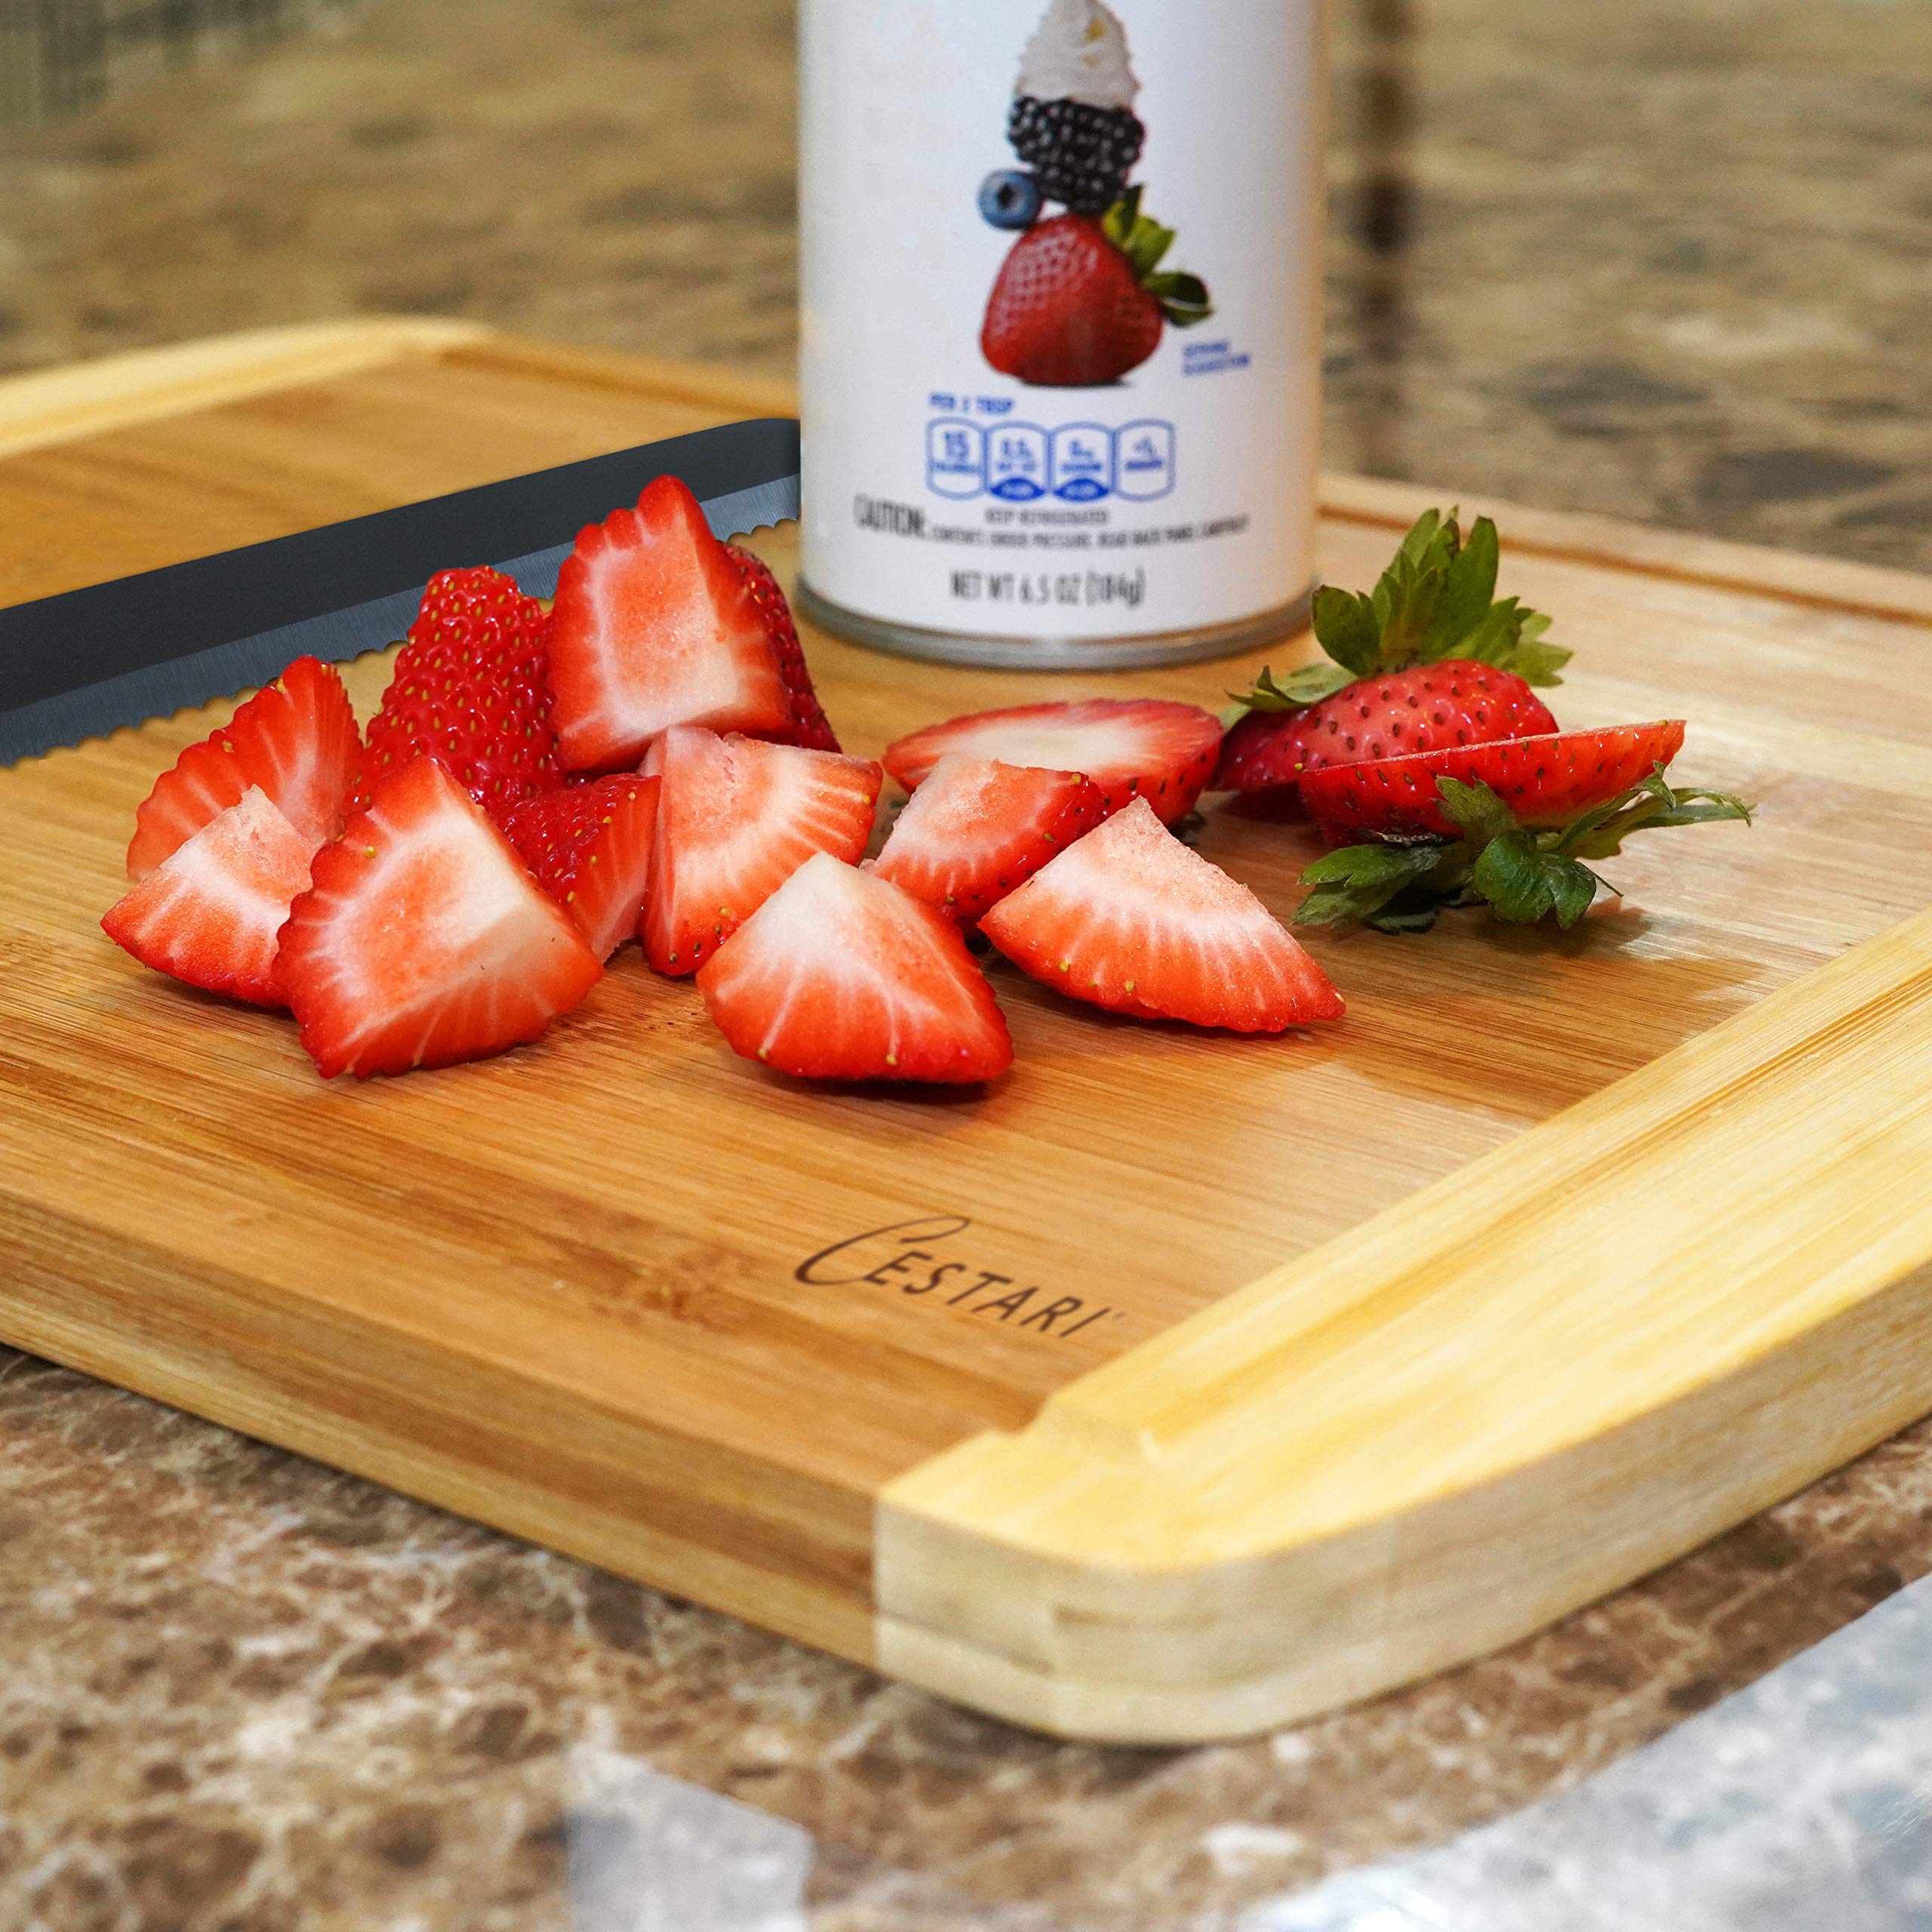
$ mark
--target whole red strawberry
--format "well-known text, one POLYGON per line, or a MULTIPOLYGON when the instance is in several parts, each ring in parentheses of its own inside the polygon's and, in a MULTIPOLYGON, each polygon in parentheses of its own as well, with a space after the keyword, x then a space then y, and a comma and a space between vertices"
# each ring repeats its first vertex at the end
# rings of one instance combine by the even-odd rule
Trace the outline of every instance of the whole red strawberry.
MULTIPOLYGON (((785 740, 810 749, 839 752, 841 748, 817 697, 789 605, 778 580, 759 557, 737 545, 728 543, 724 548, 752 595, 778 660, 781 677, 789 699, 792 724, 785 740)), ((772 739, 779 734, 760 733, 755 735, 772 739)))
POLYGON ((563 783, 550 721, 546 670, 550 620, 537 600, 522 593, 512 577, 488 567, 445 570, 430 580, 378 713, 368 726, 352 811, 366 811, 375 787, 387 774, 421 754, 435 756, 493 817, 563 783))
POLYGON ((1232 727, 1223 740, 1215 783, 1223 788, 1251 791, 1294 783, 1306 774, 1327 766, 1554 732, 1557 721, 1524 679, 1514 673, 1467 660, 1454 660, 1355 681, 1330 697, 1290 712, 1250 711, 1232 727))
POLYGON ((1212 783, 1216 788, 1247 792, 1296 787, 1304 774, 1340 764, 1555 731, 1557 721, 1530 687, 1554 684, 1570 653, 1543 641, 1549 619, 1494 595, 1500 549, 1494 522, 1479 518, 1465 541, 1455 516, 1430 511, 1417 521, 1372 592, 1361 595, 1325 586, 1315 595, 1314 634, 1327 656, 1278 680, 1267 669, 1240 700, 1244 711, 1229 724, 1212 783))
POLYGON ((1100 219, 1069 214, 1041 222, 1020 237, 1003 264, 990 297, 982 331, 982 352, 993 368, 1035 386, 1094 386, 1117 380, 1154 355, 1168 321, 1185 328, 1212 314, 1206 288, 1194 275, 1156 270, 1174 235, 1140 213, 1137 186, 1100 219))

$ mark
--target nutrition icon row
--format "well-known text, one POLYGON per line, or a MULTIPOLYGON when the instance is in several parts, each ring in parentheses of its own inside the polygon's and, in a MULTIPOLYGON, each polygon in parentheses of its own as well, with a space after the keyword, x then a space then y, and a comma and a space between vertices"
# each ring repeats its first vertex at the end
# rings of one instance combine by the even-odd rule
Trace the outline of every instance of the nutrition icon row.
POLYGON ((1075 503, 1093 503, 1112 496, 1134 503, 1153 500, 1169 494, 1174 484, 1175 432, 1171 423, 1149 420, 1131 422, 1114 430, 1095 424, 1069 424, 1051 430, 1023 423, 1003 423, 990 427, 954 417, 931 422, 927 431, 927 474, 930 489, 943 497, 961 501, 986 494, 1009 502, 1029 502, 1049 496, 1075 503))

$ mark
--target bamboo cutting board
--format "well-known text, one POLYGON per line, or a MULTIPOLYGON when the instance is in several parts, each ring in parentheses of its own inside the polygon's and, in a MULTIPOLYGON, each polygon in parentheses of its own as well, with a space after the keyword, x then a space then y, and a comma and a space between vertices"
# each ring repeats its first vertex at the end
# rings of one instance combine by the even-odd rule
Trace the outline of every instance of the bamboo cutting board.
MULTIPOLYGON (((1615 863, 1627 906, 1564 937, 1452 917, 1427 938, 1312 935, 1351 1011, 1318 1036, 1253 1041, 1123 1023, 1068 1004, 995 962, 1019 1061, 991 1091, 920 1097, 807 1091, 732 1058, 691 992, 623 955, 580 1014, 497 1062, 362 1087, 318 1080, 285 1020, 196 996, 138 968, 100 936, 137 802, 175 752, 226 715, 214 706, 0 774, 0 1338, 1023 1722, 1070 1734, 1170 1742, 1244 1733, 1379 1690, 1506 1641, 1711 1536, 1932 1408, 1932 586, 1917 579, 1504 507, 1505 589, 1549 611, 1577 657, 1556 705, 1567 725, 1687 715, 1681 775, 1762 800, 1758 825, 1676 832, 1615 863)), ((8 602, 788 404, 773 385, 434 328, 356 325, 0 385, 0 602, 8 602)), ((809 636, 823 695, 851 750, 954 712, 1035 697, 1131 688, 1213 703, 1263 660, 1108 678, 976 672, 896 661, 809 636)), ((1324 574, 1365 585, 1431 491, 1331 478, 1321 530, 1324 574)), ((1198 842, 1286 916, 1309 835, 1220 808, 1198 842)), ((373 657, 349 672, 365 710, 387 674, 373 657)), ((756 545, 789 573, 789 532, 756 545)))

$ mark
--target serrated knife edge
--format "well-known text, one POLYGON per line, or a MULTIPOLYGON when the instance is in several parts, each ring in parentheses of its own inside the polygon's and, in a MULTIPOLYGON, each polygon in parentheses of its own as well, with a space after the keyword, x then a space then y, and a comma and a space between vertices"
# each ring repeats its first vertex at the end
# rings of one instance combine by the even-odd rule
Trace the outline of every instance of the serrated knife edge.
POLYGON ((0 712, 0 767, 175 714, 266 683, 305 654, 340 663, 385 647, 408 629, 430 571, 465 559, 460 532, 465 503, 486 497, 499 538, 511 495, 534 496, 548 485, 569 485, 566 503, 535 506, 532 516, 557 528, 558 516, 571 525, 570 537, 498 563, 534 595, 549 595, 578 528, 629 500, 654 475, 674 472, 693 482, 715 533, 731 537, 796 518, 798 506, 795 423, 772 419, 669 440, 311 532, 0 612, 0 697, 19 681, 13 653, 34 648, 35 629, 54 645, 85 621, 88 604, 138 611, 141 594, 191 598, 195 571, 273 570, 284 546, 320 538, 310 549, 340 549, 341 539, 393 518, 411 518, 424 529, 420 541, 448 543, 441 557, 401 588, 40 694, 0 712))

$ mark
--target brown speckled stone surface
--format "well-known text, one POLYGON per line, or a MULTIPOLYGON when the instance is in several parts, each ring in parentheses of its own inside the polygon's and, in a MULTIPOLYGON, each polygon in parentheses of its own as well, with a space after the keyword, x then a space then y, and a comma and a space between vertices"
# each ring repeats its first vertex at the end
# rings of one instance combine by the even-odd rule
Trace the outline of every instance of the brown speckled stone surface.
MULTIPOLYGON (((1610 1764, 1932 1570, 1932 1429, 1922 1428, 1642 1585, 1492 1660, 1267 1740, 1166 1756, 1062 1746, 1023 1735, 70 1374, 0 1350, 0 1929, 533 1927, 1220 1928, 1326 1875, 1444 1841, 1610 1764)), ((1902 0, 1832 9, 1786 0, 1638 0, 1614 9, 1483 0, 1340 7, 1327 448, 1335 464, 1931 568, 1932 10, 1902 0)), ((350 31, 136 92, 0 150, 0 367, 30 365, 251 324, 383 307, 471 314, 526 331, 785 370, 792 355, 789 11, 771 0, 377 0, 350 31)))

